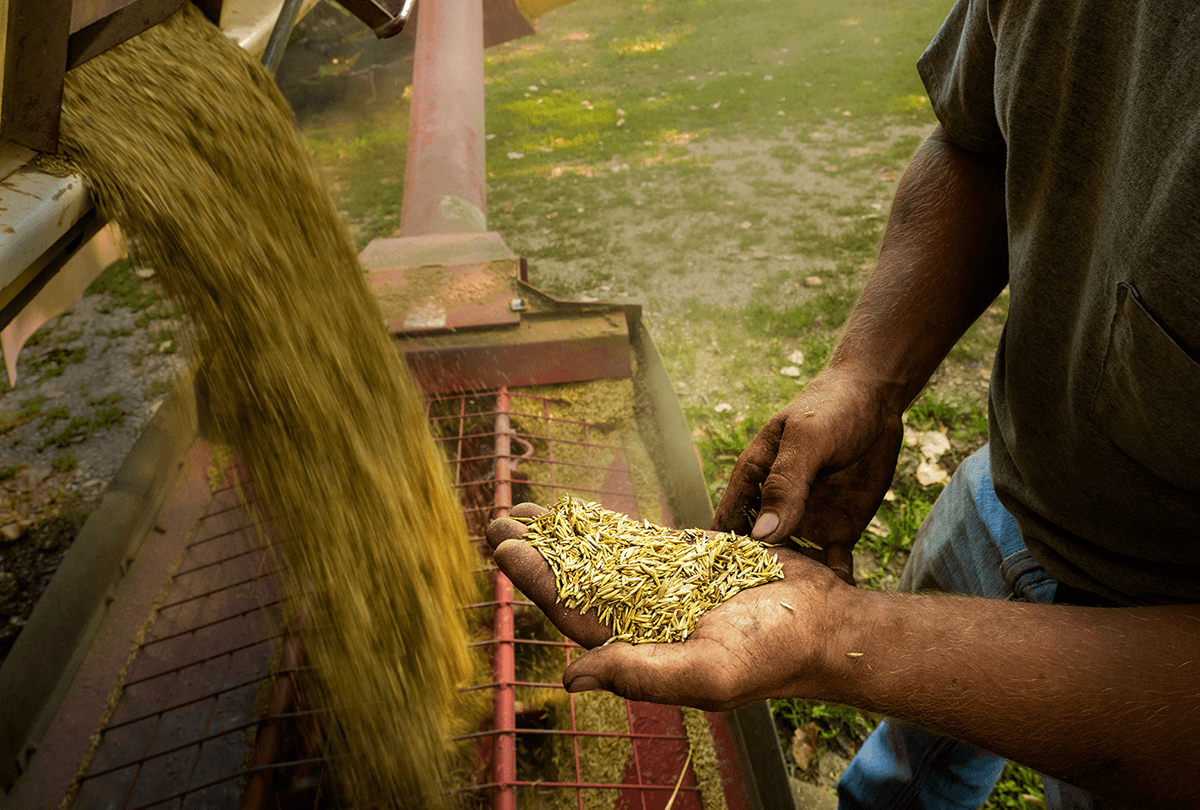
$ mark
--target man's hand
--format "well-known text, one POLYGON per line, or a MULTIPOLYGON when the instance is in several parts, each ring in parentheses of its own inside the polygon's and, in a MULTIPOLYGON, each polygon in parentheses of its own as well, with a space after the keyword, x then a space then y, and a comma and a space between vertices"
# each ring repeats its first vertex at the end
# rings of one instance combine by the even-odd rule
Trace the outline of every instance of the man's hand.
MULTIPOLYGON (((544 611, 562 633, 592 651, 570 664, 562 679, 571 692, 604 689, 630 699, 691 706, 707 710, 728 709, 757 699, 795 694, 800 683, 814 690, 825 672, 825 660, 838 642, 832 619, 840 614, 829 605, 839 592, 849 590, 831 572, 788 547, 775 550, 786 578, 743 591, 703 616, 687 641, 668 644, 616 644, 600 647, 612 634, 594 615, 567 610, 559 602, 551 569, 538 551, 520 539, 527 527, 512 519, 498 519, 486 529, 499 568, 544 611)), ((511 511, 515 517, 533 517, 545 510, 533 504, 520 504, 511 511)))
POLYGON ((790 536, 802 537, 822 547, 820 552, 807 552, 853 585, 852 548, 878 508, 893 478, 903 432, 899 415, 889 412, 870 385, 835 370, 828 370, 807 386, 792 402, 775 415, 739 457, 713 523, 715 530, 743 532, 770 543, 782 543, 790 536), (749 509, 760 510, 751 533, 749 509))

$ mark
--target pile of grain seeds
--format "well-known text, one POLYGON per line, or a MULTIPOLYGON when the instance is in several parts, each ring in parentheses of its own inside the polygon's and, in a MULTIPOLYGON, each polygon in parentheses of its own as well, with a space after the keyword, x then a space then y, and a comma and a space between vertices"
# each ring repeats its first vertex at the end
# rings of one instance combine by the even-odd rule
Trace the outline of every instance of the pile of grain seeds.
POLYGON ((521 519, 530 529, 521 537, 544 556, 554 573, 559 600, 568 608, 584 613, 591 611, 614 632, 609 642, 624 641, 634 643, 683 641, 693 632, 700 617, 745 589, 784 578, 781 564, 762 544, 747 537, 726 533, 708 533, 698 529, 669 529, 607 510, 597 504, 565 496, 546 512, 534 518, 521 519))

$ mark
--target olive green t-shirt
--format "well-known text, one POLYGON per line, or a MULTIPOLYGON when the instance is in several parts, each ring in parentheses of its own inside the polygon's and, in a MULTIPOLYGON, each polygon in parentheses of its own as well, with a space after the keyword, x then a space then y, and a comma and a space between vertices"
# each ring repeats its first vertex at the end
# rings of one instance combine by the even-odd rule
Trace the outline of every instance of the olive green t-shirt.
POLYGON ((1030 550, 1057 580, 1125 604, 1200 600, 1200 4, 1176 0, 960 0, 918 64, 934 110, 950 138, 966 149, 1005 160, 1011 306, 992 375, 989 436, 994 484, 1002 501, 1017 520, 1030 550))

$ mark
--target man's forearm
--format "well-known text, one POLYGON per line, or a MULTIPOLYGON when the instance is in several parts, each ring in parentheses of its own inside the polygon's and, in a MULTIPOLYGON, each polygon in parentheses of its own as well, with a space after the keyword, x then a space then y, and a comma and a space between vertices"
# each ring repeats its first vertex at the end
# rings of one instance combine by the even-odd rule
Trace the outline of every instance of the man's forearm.
POLYGON ((1200 771, 1200 744, 1192 732, 1200 718, 1200 605, 1142 608, 1082 608, 1027 604, 941 595, 915 596, 845 590, 845 630, 831 654, 831 675, 821 696, 879 712, 964 740, 1088 790, 1174 806, 1194 806, 1197 775, 1200 771))
POLYGON ((833 355, 831 366, 867 376, 880 388, 890 410, 898 413, 912 401, 951 347, 1007 284, 1007 233, 1004 202, 1004 169, 951 143, 939 127, 919 149, 897 188, 875 272, 864 290, 848 322, 844 337, 833 355))

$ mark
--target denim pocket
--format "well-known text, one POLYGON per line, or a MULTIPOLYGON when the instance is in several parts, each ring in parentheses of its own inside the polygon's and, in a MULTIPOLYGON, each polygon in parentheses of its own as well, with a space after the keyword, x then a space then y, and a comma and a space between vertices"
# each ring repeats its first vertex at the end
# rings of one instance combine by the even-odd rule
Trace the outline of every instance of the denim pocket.
POLYGON ((1178 488, 1200 495, 1200 366, 1143 305, 1135 288, 1126 282, 1118 285, 1118 303, 1092 410, 1094 419, 1116 447, 1162 480, 1178 488))

